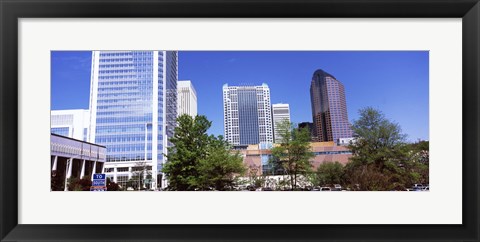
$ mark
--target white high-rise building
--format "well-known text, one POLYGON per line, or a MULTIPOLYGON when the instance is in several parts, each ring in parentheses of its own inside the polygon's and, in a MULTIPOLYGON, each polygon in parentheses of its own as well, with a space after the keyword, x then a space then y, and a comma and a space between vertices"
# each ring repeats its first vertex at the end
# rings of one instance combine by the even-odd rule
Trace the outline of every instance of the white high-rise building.
POLYGON ((87 141, 90 118, 90 114, 89 110, 81 109, 75 109, 71 110, 51 110, 51 133, 52 133, 84 141, 87 141))
POLYGON ((170 144, 168 139, 173 136, 173 132, 176 125, 177 105, 178 58, 176 51, 93 51, 92 56, 91 88, 90 97, 90 120, 89 141, 106 147, 106 153, 105 174, 114 181, 124 186, 134 173, 143 170, 148 171, 144 175, 145 187, 151 188, 165 187, 165 177, 161 177, 161 170, 165 161, 165 155, 170 144))
POLYGON ((177 84, 177 105, 178 103, 177 115, 179 116, 183 114, 187 114, 193 117, 197 116, 197 97, 196 92, 190 80, 186 80, 182 81, 178 81, 177 84))
POLYGON ((274 129, 274 137, 275 143, 280 143, 282 139, 282 135, 279 134, 279 124, 285 121, 291 122, 290 121, 290 113, 289 104, 286 104, 280 103, 278 104, 272 104, 272 113, 274 129))
POLYGON ((224 124, 225 139, 232 145, 242 145, 266 143, 273 143, 273 134, 271 110, 270 95, 270 91, 268 85, 264 83, 260 86, 229 86, 226 83, 223 87, 224 124))

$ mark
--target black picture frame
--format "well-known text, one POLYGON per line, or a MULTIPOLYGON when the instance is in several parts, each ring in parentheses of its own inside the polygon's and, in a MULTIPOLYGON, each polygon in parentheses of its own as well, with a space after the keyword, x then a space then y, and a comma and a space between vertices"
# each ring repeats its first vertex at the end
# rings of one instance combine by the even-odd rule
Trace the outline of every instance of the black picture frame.
POLYGON ((1 216, 0 241, 184 241, 395 241, 479 241, 479 167, 478 162, 479 128, 479 82, 480 6, 477 0, 296 0, 141 0, 98 1, 82 0, 0 0, 1 33, 0 86, 0 169, 1 173, 0 190, 0 212, 1 216), (18 114, 18 26, 17 22, 19 18, 78 18, 106 18, 205 17, 224 18, 233 17, 250 18, 254 17, 267 18, 287 17, 330 18, 462 18, 462 55, 463 67, 462 98, 463 128, 462 169, 463 173, 462 184, 463 225, 253 225, 46 225, 18 224, 18 194, 17 190, 18 168, 18 114))

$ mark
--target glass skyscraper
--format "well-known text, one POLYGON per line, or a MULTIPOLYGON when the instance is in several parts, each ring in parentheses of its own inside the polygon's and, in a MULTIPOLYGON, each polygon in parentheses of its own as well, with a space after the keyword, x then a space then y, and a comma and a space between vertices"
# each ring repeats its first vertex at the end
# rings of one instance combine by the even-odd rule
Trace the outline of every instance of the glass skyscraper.
POLYGON ((346 103, 345 92, 344 85, 333 76, 324 71, 319 69, 314 72, 310 88, 311 105, 312 109, 313 123, 313 140, 322 142, 327 141, 333 141, 337 142, 339 138, 348 138, 352 137, 352 132, 348 117, 346 103))
POLYGON ((273 143, 273 134, 270 97, 270 91, 267 83, 260 86, 229 86, 226 83, 223 87, 224 121, 224 125, 225 139, 232 145, 243 145, 265 143, 273 143))
POLYGON ((168 138, 172 137, 177 115, 177 99, 178 61, 177 52, 173 51, 92 51, 91 91, 90 96, 90 118, 89 141, 98 144, 106 146, 107 150, 105 170, 108 176, 116 182, 123 184, 132 177, 132 170, 141 162, 146 162, 147 168, 152 174, 151 186, 155 187, 159 184, 158 175, 165 160, 164 156, 167 152, 168 138))

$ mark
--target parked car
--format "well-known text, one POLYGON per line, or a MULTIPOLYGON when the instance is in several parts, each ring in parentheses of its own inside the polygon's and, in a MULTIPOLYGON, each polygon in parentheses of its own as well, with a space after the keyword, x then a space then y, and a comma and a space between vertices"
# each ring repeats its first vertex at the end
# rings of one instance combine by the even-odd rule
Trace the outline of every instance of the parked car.
POLYGON ((423 191, 429 191, 429 186, 428 185, 421 190, 423 191))
POLYGON ((413 184, 412 189, 415 190, 421 190, 425 187, 421 184, 413 184))
POLYGON ((322 187, 321 186, 320 191, 331 191, 331 188, 329 187, 322 187))
POLYGON ((332 190, 333 191, 342 191, 342 186, 339 184, 334 184, 332 190))
POLYGON ((273 189, 269 187, 264 187, 263 186, 262 191, 273 191, 273 189))

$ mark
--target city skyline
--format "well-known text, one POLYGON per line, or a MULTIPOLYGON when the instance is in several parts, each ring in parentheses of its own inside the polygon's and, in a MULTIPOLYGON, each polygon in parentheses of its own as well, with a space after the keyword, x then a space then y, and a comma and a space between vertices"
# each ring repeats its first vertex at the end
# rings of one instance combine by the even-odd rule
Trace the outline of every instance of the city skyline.
MULTIPOLYGON (((210 134, 223 135, 223 111, 220 90, 223 84, 236 85, 249 84, 253 85, 268 84, 271 91, 271 103, 289 103, 293 123, 312 122, 309 89, 313 71, 322 69, 335 76, 345 87, 348 116, 350 122, 358 118, 357 110, 368 105, 380 109, 388 118, 400 124, 409 141, 415 141, 419 139, 428 140, 428 81, 428 52, 424 51, 313 51, 306 52, 291 51, 179 51, 179 80, 191 80, 197 91, 198 101, 198 113, 205 115, 213 122, 210 134)), ((89 80, 90 76, 89 52, 52 52, 52 110, 63 109, 88 109, 89 80), (67 93, 67 95, 54 95, 60 93, 67 93)))

